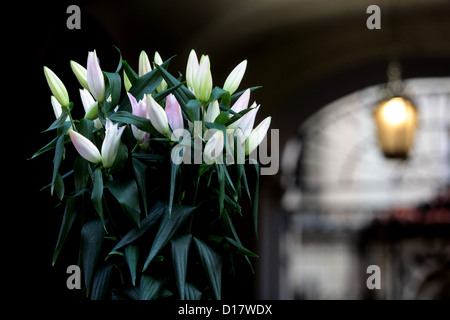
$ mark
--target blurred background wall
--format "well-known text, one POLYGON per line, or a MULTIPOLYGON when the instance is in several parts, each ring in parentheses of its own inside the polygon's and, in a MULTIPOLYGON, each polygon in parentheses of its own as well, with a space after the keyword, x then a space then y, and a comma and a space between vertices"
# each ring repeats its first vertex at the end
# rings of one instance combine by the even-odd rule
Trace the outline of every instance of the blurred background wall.
MULTIPOLYGON (((164 59, 176 54, 169 70, 184 72, 190 48, 210 56, 214 84, 221 85, 230 71, 243 59, 248 59, 248 67, 241 88, 262 84, 263 89, 253 92, 251 98, 261 104, 257 122, 269 115, 273 117, 271 127, 279 129, 279 146, 282 165, 278 174, 261 179, 260 230, 258 240, 252 235, 250 219, 244 218, 238 227, 242 233, 248 230, 248 236, 241 240, 260 255, 253 276, 244 263, 238 266, 239 275, 227 282, 225 298, 237 287, 239 297, 270 299, 307 299, 416 298, 429 289, 425 278, 448 284, 448 188, 448 147, 438 148, 438 157, 428 154, 430 160, 414 161, 414 152, 409 161, 391 162, 381 158, 374 138, 355 143, 355 137, 371 134, 370 115, 357 113, 362 108, 369 110, 378 99, 377 90, 387 81, 386 68, 393 56, 401 63, 403 79, 426 79, 409 83, 413 94, 420 93, 429 109, 438 103, 427 96, 438 86, 440 116, 429 122, 438 121, 440 141, 448 142, 450 102, 448 86, 450 73, 450 2, 443 0, 380 1, 376 0, 208 0, 122 1, 91 0, 85 1, 28 4, 15 10, 27 27, 14 41, 27 51, 27 67, 33 78, 30 88, 39 106, 29 107, 30 131, 39 133, 53 116, 47 87, 42 70, 43 64, 51 67, 63 80, 68 88, 78 87, 69 67, 70 58, 84 64, 88 51, 96 49, 105 71, 115 70, 119 57, 113 46, 117 46, 130 65, 136 68, 140 51, 145 49, 150 56, 156 49, 164 59), (412 201, 397 202, 382 196, 375 201, 385 206, 365 204, 367 194, 387 187, 409 194, 408 185, 422 183, 428 188, 419 205, 412 201), (346 185, 334 185, 341 191, 350 190, 344 198, 345 192, 334 194, 339 204, 328 203, 321 195, 332 180, 324 179, 336 171, 347 177, 346 185), (367 266, 373 264, 381 266, 383 279, 381 291, 370 291, 365 286, 367 266), (66 27, 67 7, 75 3, 81 8, 81 30, 70 30, 66 27), (374 4, 381 8, 381 30, 370 30, 366 27, 367 7, 374 4), (431 208, 440 208, 443 218, 424 226, 422 218, 403 218, 405 209, 414 217, 424 214, 431 208), (394 185, 416 170, 429 171, 430 162, 439 167, 432 174, 422 174, 421 180, 394 185), (359 178, 379 176, 377 169, 383 172, 382 183, 370 189, 359 178), (415 276, 420 278, 411 290, 403 289, 415 276), (432 242, 435 258, 424 255, 432 242), (304 146, 325 148, 327 152, 310 151, 304 146), (350 116, 338 117, 339 112, 348 107, 350 116), (311 135, 314 131, 326 134, 328 138, 311 135), (360 146, 357 150, 344 147, 353 144, 360 146), (312 168, 311 161, 324 167, 312 168), (342 125, 333 130, 332 123, 342 125)), ((39 279, 54 297, 75 295, 65 288, 65 264, 76 264, 76 257, 68 257, 52 270, 50 263, 61 216, 49 194, 37 191, 52 174, 46 170, 50 157, 26 163, 26 169, 33 178, 28 185, 31 198, 24 208, 36 213, 34 226, 29 226, 29 236, 49 251, 34 252, 43 276, 39 279)), ((47 141, 45 136, 37 134, 27 140, 27 149, 22 158, 27 158, 47 141)), ((425 140, 425 146, 436 142, 425 140)))

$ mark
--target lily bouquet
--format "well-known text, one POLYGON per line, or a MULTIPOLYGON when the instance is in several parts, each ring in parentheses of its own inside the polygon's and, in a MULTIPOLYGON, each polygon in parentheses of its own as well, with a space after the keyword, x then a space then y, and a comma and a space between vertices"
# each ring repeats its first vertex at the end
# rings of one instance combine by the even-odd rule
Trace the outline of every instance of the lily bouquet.
POLYGON ((222 290, 222 269, 226 266, 232 269, 234 259, 241 256, 252 267, 250 259, 258 256, 244 247, 233 225, 233 221, 244 214, 242 202, 244 198, 252 208, 255 235, 257 231, 259 164, 255 157, 256 149, 266 135, 272 118, 267 118, 254 128, 255 117, 259 109, 256 102, 250 105, 250 94, 257 86, 236 93, 247 67, 246 59, 235 67, 225 81, 223 87, 213 86, 209 57, 205 54, 199 59, 193 49, 188 58, 185 77, 181 75, 177 78, 167 71, 171 58, 163 62, 157 51, 152 64, 144 50, 140 54, 137 74, 121 56, 115 73, 102 71, 96 51, 88 53, 86 68, 74 61, 70 61, 71 68, 81 86, 79 93, 82 109, 71 100, 63 83, 48 67, 44 67, 44 73, 52 94, 51 101, 56 119, 45 131, 53 131, 57 136, 34 154, 33 158, 49 151, 54 151, 52 179, 47 187, 65 209, 52 261, 54 265, 70 233, 79 235, 79 267, 82 272, 83 289, 89 299, 152 299, 165 298, 188 299, 220 299, 222 290), (78 120, 72 116, 77 113, 81 115, 78 120))

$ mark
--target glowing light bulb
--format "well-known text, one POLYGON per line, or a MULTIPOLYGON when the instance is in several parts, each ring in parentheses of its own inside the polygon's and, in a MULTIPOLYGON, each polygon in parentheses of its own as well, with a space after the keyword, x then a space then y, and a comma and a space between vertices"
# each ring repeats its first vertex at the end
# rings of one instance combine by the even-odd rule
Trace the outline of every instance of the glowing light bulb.
POLYGON ((390 100, 385 104, 382 110, 382 116, 387 123, 391 125, 399 125, 405 122, 407 117, 407 111, 405 103, 402 98, 397 97, 390 100))

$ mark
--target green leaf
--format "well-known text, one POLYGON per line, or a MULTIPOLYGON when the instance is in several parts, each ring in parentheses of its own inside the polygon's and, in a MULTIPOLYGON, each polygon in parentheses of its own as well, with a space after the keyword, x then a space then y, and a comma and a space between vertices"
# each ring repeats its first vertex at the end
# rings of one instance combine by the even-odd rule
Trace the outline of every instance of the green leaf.
POLYGON ((186 283, 185 288, 185 299, 188 300, 200 300, 201 298, 202 293, 193 285, 189 283, 186 283))
POLYGON ((89 173, 88 168, 89 164, 87 160, 86 160, 80 156, 81 157, 77 157, 74 161, 74 178, 75 190, 73 190, 77 193, 86 188, 87 183, 89 180, 89 173))
POLYGON ((125 247, 125 255, 126 259, 130 272, 132 282, 133 286, 135 286, 136 274, 138 257, 139 253, 139 247, 131 244, 125 247))
POLYGON ((164 283, 164 282, 158 279, 156 279, 148 275, 144 274, 141 278, 140 285, 140 294, 139 299, 142 300, 151 300, 155 299, 158 295, 158 294, 164 283))
POLYGON ((69 232, 77 215, 75 208, 75 204, 76 198, 68 198, 66 203, 66 207, 61 225, 57 242, 56 247, 53 254, 52 263, 53 267, 55 263, 64 244, 67 238, 69 232))
MULTIPOLYGON (((144 94, 150 94, 158 87, 162 80, 162 77, 160 69, 163 69, 167 67, 169 63, 172 58, 170 58, 163 63, 160 68, 156 68, 150 72, 140 77, 135 81, 131 82, 131 78, 129 78, 132 86, 128 92, 134 96, 138 100, 143 98, 144 94)), ((131 105, 129 99, 127 97, 122 100, 122 102, 120 105, 120 111, 131 111, 131 105)), ((125 70, 128 76, 128 68, 125 68, 125 70)))
POLYGON ((186 287, 186 276, 188 257, 189 249, 192 237, 192 234, 186 234, 175 238, 171 240, 172 254, 172 258, 174 266, 176 282, 180 297, 181 301, 185 299, 186 287))
POLYGON ((100 220, 94 220, 88 222, 84 224, 81 231, 80 248, 81 255, 84 275, 85 277, 85 283, 87 290, 87 294, 89 295, 92 280, 94 273, 95 268, 102 248, 103 239, 105 234, 103 224, 100 220))
POLYGON ((123 211, 138 228, 140 227, 140 217, 141 211, 139 206, 138 189, 137 185, 134 179, 128 179, 126 180, 112 180, 107 182, 106 185, 109 190, 119 203, 123 211))
MULTIPOLYGON (((247 89, 243 90, 239 92, 235 93, 231 96, 231 102, 233 102, 237 100, 247 89)), ((262 88, 262 86, 256 86, 249 88, 250 90, 250 92, 252 92, 258 89, 262 88)))
POLYGON ((63 179, 59 173, 58 172, 54 183, 52 186, 54 185, 54 189, 57 196, 61 201, 64 197, 65 187, 63 179))
POLYGON ((92 287, 92 291, 91 300, 101 300, 105 299, 106 300, 110 299, 110 295, 108 289, 113 269, 113 265, 108 263, 100 268, 95 274, 93 283, 92 287))
POLYGON ((121 89, 121 76, 117 73, 103 72, 104 76, 106 79, 106 91, 105 96, 108 97, 111 95, 111 102, 107 111, 108 112, 110 112, 118 105, 120 97, 121 89))
POLYGON ((207 274, 209 282, 213 290, 213 292, 217 300, 221 300, 221 285, 222 281, 221 277, 222 273, 222 257, 201 240, 195 237, 193 239, 200 257, 201 262, 207 274))
MULTIPOLYGON (((61 136, 57 136, 51 141, 43 147, 34 153, 33 155, 29 160, 33 159, 42 154, 55 148, 57 142, 60 137, 61 136)), ((66 143, 70 141, 70 137, 65 135, 64 136, 64 143, 66 143)), ((67 130, 70 125, 70 124, 71 123, 67 122, 68 125, 67 130)))
POLYGON ((189 100, 187 104, 186 105, 186 109, 189 116, 191 122, 198 121, 202 120, 201 119, 200 111, 201 103, 200 101, 196 100, 189 100))
POLYGON ((231 244, 237 248, 237 253, 238 253, 247 257, 247 256, 254 257, 258 258, 258 255, 243 247, 242 244, 230 238, 225 236, 225 239, 231 244))
POLYGON ((228 91, 216 86, 212 90, 210 98, 208 102, 213 102, 211 101, 219 100, 224 94, 228 93, 228 91))
POLYGON ((135 158, 132 159, 132 160, 135 176, 136 181, 139 189, 144 208, 144 212, 147 213, 147 190, 146 185, 147 181, 146 176, 147 178, 147 166, 142 163, 142 162, 135 158))
POLYGON ((58 119, 57 119, 45 130, 41 132, 45 132, 59 128, 65 125, 67 118, 69 114, 69 110, 73 107, 73 103, 71 102, 70 102, 68 107, 66 108, 61 108, 62 112, 58 119))
POLYGON ((103 192, 103 174, 100 167, 99 167, 95 169, 94 174, 94 183, 91 196, 92 203, 102 222, 104 225, 104 219, 102 202, 103 192))
POLYGON ((144 264, 143 271, 145 271, 153 259, 166 244, 170 241, 173 236, 190 215, 196 207, 179 205, 175 204, 171 215, 168 214, 168 210, 164 215, 156 235, 147 259, 144 264))
POLYGON ((175 191, 176 179, 178 171, 179 171, 180 165, 175 163, 172 160, 171 163, 171 174, 170 181, 169 200, 168 206, 169 216, 170 216, 172 212, 174 195, 175 191))
POLYGON ((141 221, 140 225, 140 229, 135 227, 128 232, 112 250, 115 251, 131 243, 146 233, 151 227, 157 223, 166 209, 166 204, 161 202, 157 202, 150 210, 145 218, 141 221))
POLYGON ((142 118, 134 115, 131 113, 127 111, 120 111, 110 114, 109 119, 117 122, 122 123, 134 125, 139 129, 152 134, 159 134, 159 132, 154 128, 149 119, 142 118))
MULTIPOLYGON (((63 135, 58 138, 55 148, 55 153, 53 161, 53 173, 51 189, 51 194, 53 195, 54 188, 56 179, 59 174, 59 170, 61 162, 64 156, 65 151, 64 144, 64 137, 63 135)), ((62 198, 61 196, 60 199, 62 198)))
MULTIPOLYGON (((176 97, 182 108, 185 108, 187 104, 190 100, 194 100, 196 99, 194 95, 186 86, 182 85, 183 86, 180 86, 178 90, 175 90, 174 94, 176 97)), ((173 76, 168 72, 167 72, 163 66, 155 65, 156 69, 160 70, 161 73, 164 79, 167 83, 169 87, 172 87, 177 86, 181 84, 181 82, 173 76)))
POLYGON ((129 80, 132 85, 137 81, 139 77, 137 73, 131 68, 126 60, 122 60, 122 62, 123 68, 129 80))
POLYGON ((225 174, 222 165, 215 164, 216 169, 218 178, 219 186, 219 215, 221 215, 223 211, 224 207, 225 193, 225 174))
POLYGON ((255 191, 254 195, 253 208, 253 220, 255 233, 258 238, 258 222, 257 224, 258 218, 258 214, 259 194, 259 183, 260 171, 260 167, 259 163, 255 161, 254 165, 256 172, 255 191))

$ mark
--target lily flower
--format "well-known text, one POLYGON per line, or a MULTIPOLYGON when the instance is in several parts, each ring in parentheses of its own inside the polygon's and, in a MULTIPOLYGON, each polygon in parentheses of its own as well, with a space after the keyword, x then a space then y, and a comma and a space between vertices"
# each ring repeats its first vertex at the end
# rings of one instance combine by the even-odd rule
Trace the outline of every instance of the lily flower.
POLYGON ((84 118, 95 121, 94 122, 94 126, 97 128, 102 128, 103 126, 101 122, 98 118, 98 101, 97 103, 87 89, 80 89, 80 95, 82 104, 85 111, 85 114, 84 118))
POLYGON ((103 102, 105 98, 105 86, 104 77, 97 58, 95 49, 93 52, 88 52, 87 69, 87 79, 89 90, 95 99, 100 102, 103 102))
POLYGON ((70 64, 71 68, 73 72, 80 84, 83 88, 87 89, 89 88, 87 80, 87 70, 83 66, 72 60, 71 59, 70 64))
POLYGON ((180 105, 173 94, 169 94, 166 99, 165 112, 167 116, 168 122, 173 132, 177 129, 184 129, 183 119, 180 105))
POLYGON ((247 60, 244 60, 234 68, 227 78, 224 84, 223 89, 229 91, 231 95, 232 94, 234 93, 240 84, 241 81, 245 72, 247 65, 247 60))
POLYGON ((145 100, 147 105, 148 111, 148 116, 154 128, 160 133, 168 137, 170 132, 167 116, 164 109, 156 102, 150 94, 145 94, 145 100))
POLYGON ((215 162, 223 153, 224 141, 224 136, 222 130, 217 130, 211 137, 206 144, 204 150, 204 159, 207 164, 211 164, 215 162))
POLYGON ((103 167, 108 168, 112 166, 117 155, 121 137, 125 128, 125 126, 118 128, 118 123, 114 124, 107 118, 106 123, 105 138, 102 144, 101 153, 99 151, 97 147, 88 139, 79 133, 74 131, 73 129, 69 129, 69 136, 75 148, 81 156, 90 162, 94 163, 98 163, 102 162, 103 167))
MULTIPOLYGON (((146 100, 143 99, 138 102, 130 93, 127 93, 128 96, 131 103, 132 109, 132 114, 139 117, 146 119, 149 119, 148 112, 148 107, 146 103, 146 100)), ((147 133, 137 128, 136 126, 132 125, 131 127, 133 135, 137 141, 142 141, 146 135, 147 133)))
POLYGON ((112 166, 116 158, 118 150, 120 143, 121 137, 126 126, 118 127, 118 123, 113 124, 111 120, 107 119, 105 127, 106 131, 105 132, 105 136, 104 140, 102 144, 101 152, 102 160, 103 167, 108 168, 112 166))
POLYGON ((67 90, 64 85, 63 83, 56 75, 52 70, 47 67, 44 67, 44 73, 48 84, 51 91, 53 95, 58 101, 62 106, 66 107, 68 106, 70 102, 67 90))
POLYGON ((245 143, 245 154, 248 155, 254 151, 259 145, 265 137, 270 126, 271 121, 271 117, 270 116, 266 118, 250 133, 245 143))
POLYGON ((145 51, 143 50, 142 50, 139 56, 138 73, 139 77, 141 77, 152 70, 150 62, 148 57, 145 51))

